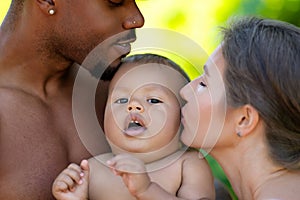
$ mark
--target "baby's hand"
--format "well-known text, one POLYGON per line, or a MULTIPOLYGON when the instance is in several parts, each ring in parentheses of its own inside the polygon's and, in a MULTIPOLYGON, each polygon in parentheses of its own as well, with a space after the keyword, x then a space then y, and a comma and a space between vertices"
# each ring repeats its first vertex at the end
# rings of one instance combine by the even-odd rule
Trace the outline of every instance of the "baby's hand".
POLYGON ((133 156, 126 154, 121 154, 116 156, 110 160, 107 161, 107 163, 111 168, 114 174, 121 176, 125 185, 126 185, 129 191, 133 196, 137 196, 147 190, 151 183, 151 181, 149 175, 147 174, 145 166, 143 162, 137 158, 133 156))
POLYGON ((83 160, 79 167, 78 165, 73 163, 71 164, 65 169, 61 172, 55 180, 52 187, 52 192, 55 198, 61 200, 79 200, 88 199, 88 190, 89 172, 89 168, 88 161, 87 160, 83 160))

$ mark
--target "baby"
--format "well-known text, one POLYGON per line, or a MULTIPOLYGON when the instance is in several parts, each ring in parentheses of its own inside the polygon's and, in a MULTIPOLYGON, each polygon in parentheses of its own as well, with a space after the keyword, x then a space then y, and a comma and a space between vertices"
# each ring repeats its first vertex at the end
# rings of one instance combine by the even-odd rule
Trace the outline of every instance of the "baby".
POLYGON ((188 82, 188 78, 178 65, 164 57, 152 54, 139 54, 126 58, 121 66, 112 79, 109 90, 109 94, 105 112, 104 131, 112 150, 111 153, 104 154, 82 161, 81 165, 71 164, 58 176, 53 185, 53 195, 58 199, 108 199, 112 200, 155 199, 215 199, 215 193, 213 177, 207 161, 198 157, 199 152, 185 147, 180 143, 181 121, 180 111, 182 100, 179 95, 180 89, 188 82))

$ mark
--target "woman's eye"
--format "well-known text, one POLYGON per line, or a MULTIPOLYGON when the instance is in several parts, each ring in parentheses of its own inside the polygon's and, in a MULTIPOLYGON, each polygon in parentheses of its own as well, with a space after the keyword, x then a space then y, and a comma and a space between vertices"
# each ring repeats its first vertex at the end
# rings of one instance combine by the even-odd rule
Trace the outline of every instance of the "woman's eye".
POLYGON ((147 102, 151 104, 164 103, 162 101, 154 98, 150 98, 152 99, 148 99, 147 102))
POLYGON ((204 87, 208 86, 203 82, 201 81, 199 84, 200 86, 204 87))
POLYGON ((118 99, 113 103, 122 104, 128 103, 128 99, 126 98, 121 98, 119 99, 118 99))

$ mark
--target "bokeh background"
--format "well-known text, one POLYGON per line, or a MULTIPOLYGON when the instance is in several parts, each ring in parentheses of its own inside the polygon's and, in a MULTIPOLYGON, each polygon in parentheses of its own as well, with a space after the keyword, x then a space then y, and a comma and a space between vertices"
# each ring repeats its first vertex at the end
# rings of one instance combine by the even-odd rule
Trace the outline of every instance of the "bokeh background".
MULTIPOLYGON (((211 54, 221 40, 218 34, 219 26, 225 26, 228 19, 232 17, 238 17, 248 15, 254 15, 268 18, 277 19, 289 22, 297 26, 300 26, 300 0, 216 0, 136 0, 145 18, 145 28, 156 28, 165 29, 177 32, 184 35, 188 38, 196 43, 205 51, 207 55, 211 54)), ((196 77, 201 73, 202 67, 207 57, 198 55, 197 52, 193 52, 190 59, 192 59, 198 64, 195 66, 190 64, 176 59, 174 56, 174 58, 186 71, 193 80, 196 77)), ((208 157, 209 162, 212 167, 215 176, 225 184, 230 190, 230 185, 227 180, 218 164, 210 157, 208 157)), ((1 23, 9 7, 11 0, 0 0, 0 23, 1 23)), ((173 59, 173 55, 164 55, 173 59)), ((179 43, 177 48, 183 48, 179 43)), ((232 192, 232 194, 234 199, 236 198, 232 192)))
MULTIPOLYGON (((219 26, 225 26, 228 18, 235 16, 236 17, 246 15, 254 15, 287 21, 300 27, 300 0, 136 0, 145 18, 145 28, 160 28, 175 31, 184 35, 198 44, 209 56, 219 43, 220 39, 218 34, 219 26)), ((182 65, 192 79, 198 76, 201 72, 203 63, 206 61, 207 57, 200 56, 194 51, 190 59, 194 60, 199 64, 196 66, 191 66, 187 63, 183 63, 182 65), (200 68, 195 71, 195 67, 200 68)), ((9 7, 11 0, 0 0, 0 21, 1 23, 9 7)), ((179 44, 177 48, 181 48, 179 44)))

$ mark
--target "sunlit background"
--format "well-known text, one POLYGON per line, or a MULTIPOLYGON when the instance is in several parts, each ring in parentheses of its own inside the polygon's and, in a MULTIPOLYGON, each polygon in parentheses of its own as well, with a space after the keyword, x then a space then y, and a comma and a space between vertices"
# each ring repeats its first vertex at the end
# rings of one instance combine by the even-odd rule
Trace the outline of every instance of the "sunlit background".
MULTIPOLYGON (((226 24, 226 20, 233 16, 253 15, 281 20, 289 22, 300 27, 300 0, 226 0, 136 0, 145 18, 145 28, 161 28, 179 32, 192 40, 202 47, 209 56, 220 41, 218 34, 218 27, 226 24)), ((11 0, 0 0, 0 21, 1 23, 8 9, 11 0)), ((192 79, 199 75, 201 69, 194 71, 194 66, 190 66, 185 63, 180 63, 192 79)), ((222 174, 219 168, 213 160, 209 160, 214 170, 215 176, 228 185, 226 178, 222 174)), ((205 60, 197 56, 197 52, 193 52, 193 59, 197 60, 199 64, 195 67, 199 67, 203 65, 205 60)))
MULTIPOLYGON (((254 15, 287 21, 296 25, 300 26, 300 0, 226 0, 137 0, 137 2, 145 18, 145 28, 160 28, 167 29, 181 33, 195 42, 205 50, 209 56, 220 41, 218 34, 219 26, 223 26, 228 18, 233 16, 254 15)), ((193 52, 192 59, 196 60, 199 64, 196 66, 190 66, 185 63, 180 63, 193 80, 201 71, 202 66, 206 59, 202 57, 197 56, 197 52, 193 52), (192 69, 195 67, 200 68, 196 70, 192 69)), ((0 0, 0 21, 1 23, 9 7, 11 0, 0 0)))

